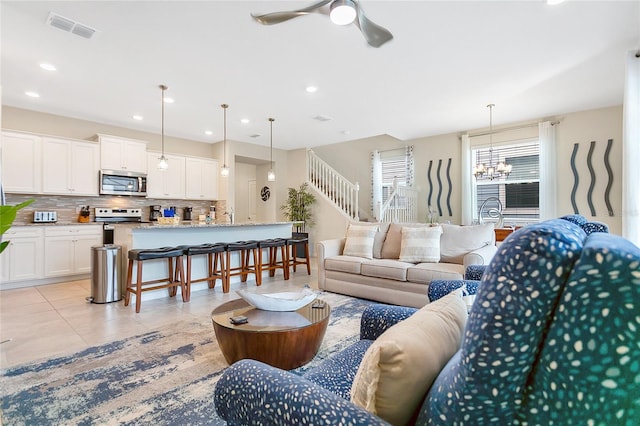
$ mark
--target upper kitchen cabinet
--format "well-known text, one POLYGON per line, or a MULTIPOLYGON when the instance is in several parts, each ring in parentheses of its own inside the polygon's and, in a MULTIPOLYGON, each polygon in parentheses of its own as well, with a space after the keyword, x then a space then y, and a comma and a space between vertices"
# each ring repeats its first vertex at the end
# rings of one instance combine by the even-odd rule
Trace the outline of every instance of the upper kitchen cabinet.
POLYGON ((98 140, 100 144, 100 167, 104 170, 119 170, 142 173, 147 173, 147 166, 146 143, 144 142, 114 136, 98 135, 98 140))
POLYGON ((6 132, 2 132, 2 179, 4 191, 8 193, 26 193, 30 194, 42 192, 42 170, 41 166, 42 150, 42 138, 36 135, 23 133, 6 132))
POLYGON ((161 171, 156 167, 159 161, 160 153, 150 151, 147 155, 148 166, 147 179, 147 198, 172 199, 185 199, 185 157, 165 153, 169 167, 165 171, 161 171))
POLYGON ((218 200, 218 161, 200 158, 186 158, 186 199, 199 200, 218 200))
POLYGON ((42 142, 42 172, 43 180, 42 193, 81 196, 98 196, 99 149, 96 143, 49 137, 43 137, 42 142))

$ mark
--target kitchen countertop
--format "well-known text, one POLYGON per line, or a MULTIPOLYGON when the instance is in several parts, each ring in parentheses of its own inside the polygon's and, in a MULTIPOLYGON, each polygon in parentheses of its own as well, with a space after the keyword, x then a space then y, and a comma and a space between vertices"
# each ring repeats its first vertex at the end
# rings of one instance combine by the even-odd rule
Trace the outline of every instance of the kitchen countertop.
POLYGON ((154 229, 152 230, 163 229, 188 228, 205 228, 228 227, 240 227, 255 226, 278 225, 292 224, 294 222, 276 222, 254 223, 237 223, 233 224, 227 223, 210 223, 195 221, 182 221, 178 224, 169 224, 147 223, 135 226, 131 229, 138 229, 142 230, 147 229, 154 229))
POLYGON ((12 226, 60 226, 83 225, 101 225, 101 222, 76 222, 68 221, 46 222, 22 222, 14 221, 12 226))

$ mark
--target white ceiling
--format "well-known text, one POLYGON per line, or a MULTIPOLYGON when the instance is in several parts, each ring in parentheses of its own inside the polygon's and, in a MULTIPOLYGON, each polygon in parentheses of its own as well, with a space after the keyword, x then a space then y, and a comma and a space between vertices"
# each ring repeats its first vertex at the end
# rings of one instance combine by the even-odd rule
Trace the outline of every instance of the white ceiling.
POLYGON ((543 1, 394 1, 360 0, 368 18, 392 31, 395 39, 377 49, 367 46, 356 26, 337 27, 324 15, 305 16, 274 26, 261 26, 250 17, 250 12, 261 13, 305 7, 312 1, 1 1, 1 71, 3 104, 156 133, 160 133, 160 83, 170 86, 165 95, 176 100, 165 108, 165 134, 211 143, 222 140, 222 103, 229 103, 227 139, 269 145, 269 117, 275 117, 273 147, 287 149, 318 146, 387 133, 402 140, 488 126, 487 103, 495 103, 494 125, 551 116, 557 114, 622 104, 625 51, 640 48, 640 1, 568 1, 555 7, 543 1), (90 41, 44 24, 51 11, 99 30, 90 41), (54 63, 58 71, 48 73, 37 66, 42 62, 54 63), (305 86, 312 84, 319 88, 316 94, 306 93, 305 86), (24 95, 30 89, 42 95, 37 100, 24 95), (320 115, 333 118, 323 123, 312 118, 320 115), (144 121, 133 121, 132 114, 144 115, 144 121), (250 118, 250 124, 240 124, 240 118, 250 118))

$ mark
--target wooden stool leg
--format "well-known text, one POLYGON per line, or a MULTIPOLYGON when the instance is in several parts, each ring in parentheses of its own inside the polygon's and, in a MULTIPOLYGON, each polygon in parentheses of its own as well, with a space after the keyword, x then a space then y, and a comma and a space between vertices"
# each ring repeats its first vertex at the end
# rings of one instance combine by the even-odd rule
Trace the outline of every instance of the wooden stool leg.
MULTIPOLYGON (((182 256, 178 256, 176 263, 177 274, 179 273, 180 280, 178 285, 181 287, 181 294, 183 302, 190 302, 190 279, 191 281, 190 274, 190 269, 189 272, 189 285, 186 284, 184 274, 183 264, 182 260, 182 256)), ((191 260, 189 255, 187 260, 189 270, 191 267, 191 260)), ((177 290, 176 286, 172 287, 177 290)))
POLYGON ((311 275, 310 265, 309 254, 309 244, 307 243, 304 244, 306 264, 308 275, 311 275))
MULTIPOLYGON (((168 281, 171 282, 175 280, 174 273, 173 263, 174 259, 172 258, 167 258, 169 275, 168 273, 168 281)), ((169 286, 168 289, 169 297, 173 297, 177 295, 177 290, 175 286, 169 286)), ((181 257, 176 259, 176 263, 179 259, 180 263, 182 261, 181 257)))
POLYGON ((262 282, 262 250, 257 248, 251 250, 253 254, 254 268, 256 278, 256 282, 257 286, 260 286, 262 282))
POLYGON ((230 287, 230 269, 231 261, 230 259, 231 253, 230 251, 226 251, 226 271, 225 275, 227 279, 223 281, 223 293, 229 293, 230 287))
POLYGON ((297 255, 296 250, 297 252, 297 246, 296 244, 292 244, 291 247, 291 257, 292 261, 293 271, 295 274, 297 267, 297 255))
POLYGON ((286 246, 281 246, 280 248, 282 260, 283 272, 284 278, 285 280, 289 280, 290 275, 289 274, 289 266, 286 254, 286 246))
POLYGON ((217 254, 216 254, 214 259, 214 253, 208 253, 207 255, 207 259, 208 287, 211 289, 215 287, 215 282, 216 278, 214 277, 217 261, 217 254))
POLYGON ((135 287, 136 293, 136 313, 140 313, 141 302, 142 284, 142 268, 143 262, 138 261, 136 266, 137 268, 137 274, 136 289, 135 287))
POLYGON ((128 262, 127 279, 125 293, 125 301, 124 306, 128 306, 130 302, 130 293, 132 290, 132 278, 133 260, 130 259, 128 262))

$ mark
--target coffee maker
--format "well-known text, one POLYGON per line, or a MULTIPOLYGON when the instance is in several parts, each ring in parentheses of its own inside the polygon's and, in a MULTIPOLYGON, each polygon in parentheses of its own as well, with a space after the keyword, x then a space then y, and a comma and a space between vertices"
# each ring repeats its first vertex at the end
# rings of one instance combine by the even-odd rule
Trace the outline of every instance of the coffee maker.
POLYGON ((150 213, 149 220, 152 221, 157 221, 158 217, 162 217, 161 216, 162 207, 159 205, 152 205, 150 208, 150 213))
POLYGON ((192 212, 193 208, 191 207, 184 207, 183 216, 182 220, 183 219, 185 221, 191 221, 192 219, 192 212))

